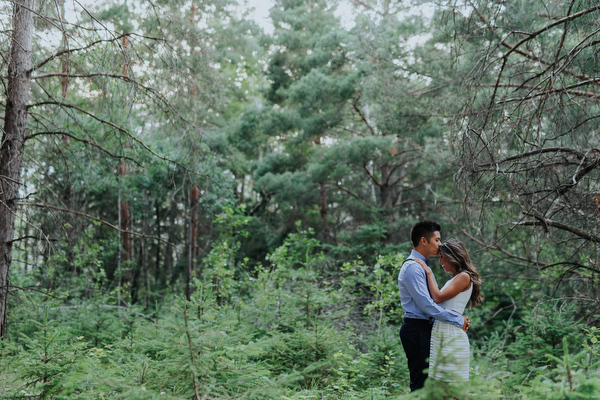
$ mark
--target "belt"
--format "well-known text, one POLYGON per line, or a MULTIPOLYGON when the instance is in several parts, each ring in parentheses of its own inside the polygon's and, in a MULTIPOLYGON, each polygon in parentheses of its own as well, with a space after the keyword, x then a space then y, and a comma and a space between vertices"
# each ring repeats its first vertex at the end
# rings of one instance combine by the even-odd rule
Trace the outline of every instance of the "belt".
POLYGON ((432 324, 434 320, 432 318, 430 319, 425 319, 411 318, 405 317, 404 319, 404 323, 419 324, 432 324))

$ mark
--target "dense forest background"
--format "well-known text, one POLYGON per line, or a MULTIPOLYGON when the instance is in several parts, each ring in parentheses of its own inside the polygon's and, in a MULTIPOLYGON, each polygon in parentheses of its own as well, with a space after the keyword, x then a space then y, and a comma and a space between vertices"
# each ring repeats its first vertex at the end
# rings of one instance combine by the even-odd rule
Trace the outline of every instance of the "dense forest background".
MULTIPOLYGON (((269 14, 273 29, 266 31, 251 18, 247 4, 233 0, 78 1, 16 0, 0 5, 3 138, 0 151, 0 399, 92 399, 419 399, 591 399, 600 397, 599 321, 600 313, 599 199, 600 195, 600 5, 588 0, 481 1, 353 0, 351 24, 341 22, 335 11, 338 3, 327 0, 275 0, 269 14), (464 240, 483 279, 484 304, 467 312, 471 321, 472 381, 460 384, 430 381, 424 390, 409 395, 407 363, 397 335, 402 318, 396 281, 401 262, 410 250, 410 226, 422 219, 434 219, 443 225, 442 237, 464 240)), ((440 285, 448 279, 433 261, 440 285)))

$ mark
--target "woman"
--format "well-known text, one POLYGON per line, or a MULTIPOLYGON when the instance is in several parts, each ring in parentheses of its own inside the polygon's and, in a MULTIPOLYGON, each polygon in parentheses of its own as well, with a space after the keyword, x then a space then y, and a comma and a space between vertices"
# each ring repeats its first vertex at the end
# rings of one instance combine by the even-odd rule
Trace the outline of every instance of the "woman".
MULTIPOLYGON (((471 260, 465 245, 457 239, 451 239, 440 246, 440 263, 444 271, 452 275, 451 279, 444 285, 442 289, 438 289, 434 276, 430 268, 422 260, 416 260, 423 268, 427 276, 428 287, 434 301, 444 308, 449 308, 457 313, 462 314, 469 300, 472 308, 483 301, 481 290, 481 281, 476 269, 471 260)), ((470 354, 468 337, 463 330, 450 324, 436 320, 433 325, 431 341, 431 349, 429 365, 429 374, 437 379, 457 377, 464 380, 469 380, 469 362, 470 354)))

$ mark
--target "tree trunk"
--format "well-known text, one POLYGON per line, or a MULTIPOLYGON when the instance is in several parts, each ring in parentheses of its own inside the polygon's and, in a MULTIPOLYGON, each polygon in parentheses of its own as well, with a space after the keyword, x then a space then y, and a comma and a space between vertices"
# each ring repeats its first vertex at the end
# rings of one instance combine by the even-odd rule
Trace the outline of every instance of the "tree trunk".
POLYGON ((178 211, 177 209, 177 201, 172 201, 165 211, 166 211, 167 228, 167 242, 165 246, 164 264, 164 268, 162 271, 165 277, 164 282, 170 285, 173 280, 175 261, 173 256, 174 250, 172 243, 175 243, 181 240, 175 232, 177 226, 176 221, 178 211))
MULTIPOLYGON (((131 264, 132 254, 132 248, 131 235, 129 231, 130 221, 130 216, 129 203, 126 201, 121 201, 121 220, 122 240, 122 251, 121 256, 122 264, 125 270, 122 277, 123 282, 124 292, 129 292, 132 278, 132 268, 131 264)), ((128 299, 124 300, 128 302, 128 299)))
POLYGON ((125 58, 123 63, 122 72, 124 76, 128 76, 128 72, 129 70, 128 65, 128 61, 126 56, 128 47, 128 35, 126 34, 125 33, 122 39, 123 50, 124 52, 125 58))
POLYGON ((393 200, 392 187, 390 186, 391 168, 386 162, 380 168, 381 174, 380 197, 381 206, 384 210, 386 218, 386 222, 390 223, 393 219, 393 200))
POLYGON ((4 337, 6 332, 8 287, 9 283, 9 268, 12 256, 12 243, 15 225, 16 202, 18 193, 27 119, 27 104, 30 88, 30 72, 35 0, 15 0, 14 4, 13 27, 10 62, 8 68, 8 81, 5 117, 4 131, 0 147, 0 314, 0 337, 4 337))
POLYGON ((144 189, 144 211, 142 221, 142 232, 144 236, 141 240, 141 266, 145 287, 145 307, 148 308, 149 304, 149 297, 151 288, 150 279, 149 254, 149 244, 147 238, 150 234, 149 229, 150 231, 149 223, 151 206, 149 203, 148 191, 144 189))
POLYGON ((321 183, 319 184, 320 200, 320 213, 322 224, 322 229, 324 234, 327 235, 329 231, 327 213, 328 215, 327 192, 327 188, 325 184, 321 183))
MULTIPOLYGON (((67 75, 69 71, 69 63, 68 65, 69 58, 68 54, 64 54, 61 58, 62 73, 65 74, 61 77, 61 81, 62 97, 67 99, 69 94, 68 89, 68 79, 67 75)), ((63 49, 68 49, 68 42, 66 32, 63 31, 62 38, 63 49)), ((62 21, 65 21, 65 0, 63 0, 61 7, 61 17, 62 21)), ((62 140, 69 140, 71 139, 65 136, 62 140)))
MULTIPOLYGON (((157 239, 156 244, 155 267, 155 283, 161 282, 161 267, 160 269, 161 263, 161 241, 157 239)), ((161 214, 160 210, 161 206, 159 201, 156 201, 155 216, 156 214, 156 237, 160 239, 162 234, 161 227, 161 214)))
POLYGON ((195 258, 197 254, 198 221, 198 210, 199 190, 196 185, 192 184, 190 190, 190 232, 188 254, 188 270, 187 275, 186 296, 189 301, 191 297, 191 283, 195 269, 195 258))
MULTIPOLYGON (((121 279, 122 296, 121 301, 128 303, 131 299, 131 286, 133 275, 131 262, 132 258, 132 243, 130 230, 131 224, 131 215, 128 201, 120 200, 120 219, 121 239, 121 265, 123 269, 121 279)), ((127 176, 127 170, 125 161, 121 161, 118 168, 118 172, 121 177, 127 176)))

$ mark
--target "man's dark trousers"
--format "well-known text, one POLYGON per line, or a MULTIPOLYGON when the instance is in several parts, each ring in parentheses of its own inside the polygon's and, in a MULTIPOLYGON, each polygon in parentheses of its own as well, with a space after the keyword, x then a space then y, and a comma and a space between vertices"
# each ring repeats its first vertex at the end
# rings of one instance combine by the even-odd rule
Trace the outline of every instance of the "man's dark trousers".
POLYGON ((413 391, 422 388, 428 375, 422 371, 428 368, 428 360, 430 353, 430 349, 432 325, 432 321, 419 319, 405 318, 400 330, 400 336, 403 347, 407 357, 410 376, 410 389, 413 391))

